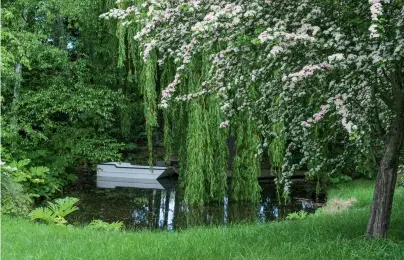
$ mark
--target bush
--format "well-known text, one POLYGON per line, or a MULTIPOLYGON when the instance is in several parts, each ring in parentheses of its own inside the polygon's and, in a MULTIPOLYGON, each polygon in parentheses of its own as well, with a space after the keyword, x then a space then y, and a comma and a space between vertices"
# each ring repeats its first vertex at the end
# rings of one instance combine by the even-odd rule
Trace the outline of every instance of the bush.
POLYGON ((17 171, 17 169, 13 167, 5 165, 5 163, 1 161, 1 203, 2 213, 7 215, 18 216, 26 216, 30 209, 32 201, 29 196, 25 192, 23 187, 20 183, 13 181, 13 172, 17 171))

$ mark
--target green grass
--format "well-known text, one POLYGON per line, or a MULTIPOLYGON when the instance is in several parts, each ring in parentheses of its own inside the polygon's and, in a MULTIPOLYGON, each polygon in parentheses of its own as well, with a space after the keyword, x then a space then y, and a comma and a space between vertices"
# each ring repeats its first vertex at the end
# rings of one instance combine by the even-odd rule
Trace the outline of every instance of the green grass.
POLYGON ((2 260, 14 259, 18 260, 31 259, 86 259, 184 259, 341 259, 404 259, 404 188, 397 188, 390 232, 388 240, 368 240, 364 236, 373 188, 373 181, 356 181, 330 190, 329 197, 337 196, 344 198, 356 197, 357 203, 342 213, 330 216, 321 215, 308 217, 298 221, 286 221, 269 223, 264 225, 238 225, 226 228, 195 228, 179 232, 108 232, 79 228, 73 228, 42 225, 33 223, 27 220, 3 217, 2 228, 2 260))

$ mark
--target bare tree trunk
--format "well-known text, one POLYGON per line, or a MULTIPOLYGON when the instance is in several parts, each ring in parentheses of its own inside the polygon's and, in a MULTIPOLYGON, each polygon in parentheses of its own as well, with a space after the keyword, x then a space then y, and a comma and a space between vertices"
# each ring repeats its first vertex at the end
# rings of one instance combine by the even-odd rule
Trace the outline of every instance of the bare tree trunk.
POLYGON ((380 165, 379 173, 377 177, 371 211, 367 227, 367 233, 368 237, 374 237, 383 238, 387 237, 387 233, 389 228, 394 192, 396 183, 400 151, 403 145, 404 135, 404 109, 403 100, 399 106, 400 108, 395 119, 393 119, 388 134, 385 145, 385 150, 380 165))

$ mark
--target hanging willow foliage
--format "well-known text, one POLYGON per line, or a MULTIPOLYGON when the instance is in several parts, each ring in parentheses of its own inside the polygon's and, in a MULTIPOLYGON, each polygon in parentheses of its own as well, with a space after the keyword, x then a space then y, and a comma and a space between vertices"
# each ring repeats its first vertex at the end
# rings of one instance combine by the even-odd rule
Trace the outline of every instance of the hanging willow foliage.
MULTIPOLYGON (((139 101, 141 94, 144 98, 142 85, 147 80, 142 76, 144 63, 141 53, 141 48, 139 42, 133 40, 134 36, 140 29, 140 24, 129 27, 125 26, 121 23, 117 23, 116 27, 117 45, 118 51, 117 68, 119 68, 116 73, 121 74, 125 77, 125 82, 119 83, 124 87, 123 89, 126 99, 122 101, 126 103, 120 111, 121 127, 121 133, 126 140, 129 140, 133 138, 131 131, 135 121, 141 121, 141 119, 136 118, 141 112, 145 105, 142 107, 139 101)), ((112 7, 117 4, 119 8, 124 8, 128 7, 129 2, 120 2, 110 1, 107 6, 112 7)), ((135 0, 134 4, 142 4, 144 0, 135 0)), ((144 99, 144 103, 148 102, 144 99)), ((137 124, 136 128, 140 127, 137 124)))
MULTIPOLYGON (((177 111, 177 115, 174 129, 177 133, 174 142, 179 142, 180 166, 180 179, 185 191, 184 196, 185 201, 189 204, 202 204, 212 201, 223 201, 226 190, 226 186, 228 162, 227 130, 219 129, 219 125, 223 120, 218 101, 216 96, 211 95, 195 99, 188 103, 182 102, 176 105, 174 110, 177 111), (186 142, 183 142, 183 136, 186 136, 186 142), (187 121, 187 125, 183 124, 187 121)), ((210 62, 205 58, 209 55, 205 55, 192 60, 187 79, 187 90, 182 94, 201 91, 201 82, 206 76, 210 66, 210 62)))
MULTIPOLYGON (((167 110, 163 110, 164 128, 164 144, 166 152, 165 161, 169 162, 171 154, 179 154, 179 173, 181 185, 184 189, 184 201, 189 204, 202 204, 212 201, 223 201, 227 187, 228 155, 228 129, 219 128, 220 123, 224 120, 219 104, 218 96, 213 95, 199 97, 189 102, 180 102, 172 104, 167 110)), ((149 165, 153 164, 153 144, 152 140, 153 132, 157 124, 157 91, 160 87, 157 82, 163 86, 168 85, 173 80, 175 64, 168 60, 164 65, 161 76, 157 81, 157 52, 152 50, 146 62, 142 59, 140 46, 137 42, 132 40, 140 26, 135 26, 128 28, 118 25, 116 33, 119 43, 118 67, 125 67, 128 74, 128 81, 139 87, 144 99, 144 113, 146 121, 146 132, 148 141, 149 159, 149 165), (125 60, 131 60, 133 64, 125 64, 125 60)), ((254 157, 254 153, 258 138, 255 129, 251 126, 245 129, 243 120, 240 120, 240 127, 243 131, 238 134, 238 147, 234 170, 233 193, 237 200, 258 200, 260 190, 257 179, 260 172, 258 159, 254 157)), ((188 75, 182 81, 177 94, 182 95, 202 91, 201 80, 206 80, 210 67, 209 54, 203 54, 193 58, 188 69, 188 75)), ((128 127, 129 111, 122 111, 127 115, 122 115, 122 127, 128 127)))
POLYGON ((227 186, 228 155, 228 148, 227 144, 228 132, 227 128, 225 129, 220 129, 219 126, 223 120, 218 101, 216 96, 209 96, 205 98, 204 125, 205 137, 204 135, 205 143, 205 168, 206 182, 209 199, 211 201, 223 201, 227 186))
MULTIPOLYGON (((281 193, 283 192, 284 188, 280 181, 279 182, 280 175, 282 171, 282 166, 284 161, 284 157, 286 149, 286 135, 284 129, 284 123, 278 119, 282 117, 279 114, 280 109, 275 112, 274 117, 277 120, 274 122, 272 122, 272 132, 275 134, 269 145, 268 150, 268 154, 270 161, 272 173, 273 173, 276 179, 275 180, 277 192, 278 201, 281 201, 281 193)), ((274 103, 279 107, 279 98, 277 98, 274 103)))
POLYGON ((282 170, 282 168, 286 146, 286 138, 283 129, 284 125, 283 122, 277 122, 273 124, 273 131, 275 135, 270 144, 268 149, 268 153, 270 160, 272 173, 273 173, 276 179, 275 183, 276 185, 278 201, 281 201, 281 195, 283 188, 280 182, 278 181, 282 170))
MULTIPOLYGON (((167 109, 163 109, 164 131, 164 139, 165 157, 165 161, 167 164, 170 162, 170 158, 172 154, 173 136, 173 130, 172 132, 173 123, 174 119, 172 115, 172 111, 167 109)), ((171 61, 169 61, 164 64, 164 67, 163 72, 161 76, 160 82, 162 86, 166 86, 173 80, 174 76, 174 70, 173 65, 171 61)))
MULTIPOLYGON (((185 171, 185 178, 182 179, 185 183, 184 199, 187 204, 203 204, 207 198, 206 193, 204 167, 206 167, 204 155, 205 149, 205 143, 204 138, 206 135, 204 125, 202 99, 197 99, 189 103, 188 126, 187 130, 186 149, 186 155, 187 159, 185 171)), ((200 59, 193 59, 189 67, 188 84, 188 90, 191 92, 199 92, 201 87, 200 77, 200 59)))
POLYGON ((232 198, 237 201, 244 201, 259 202, 261 189, 258 182, 258 178, 261 172, 260 165, 260 157, 256 155, 256 148, 260 141, 257 129, 249 119, 244 115, 239 117, 239 121, 236 124, 236 154, 233 165, 232 182, 232 198))
MULTIPOLYGON (((215 95, 209 95, 204 98, 204 109, 203 113, 204 127, 205 134, 203 138, 205 139, 205 149, 204 153, 205 159, 205 167, 204 167, 206 179, 206 188, 208 197, 208 201, 223 201, 225 196, 227 185, 228 155, 228 146, 227 144, 228 132, 227 128, 222 129, 218 127, 223 120, 223 116, 220 109, 218 97, 215 95)), ((204 80, 207 78, 210 67, 209 55, 205 54, 202 57, 202 79, 204 80)))
POLYGON ((157 61, 157 56, 155 51, 152 51, 150 54, 143 67, 141 79, 143 80, 142 85, 141 83, 144 101, 144 113, 146 120, 146 133, 148 141, 149 161, 149 165, 153 165, 153 144, 152 139, 154 127, 158 126, 157 125, 157 103, 156 83, 157 61))
MULTIPOLYGON (((156 90, 157 64, 157 56, 156 51, 152 51, 146 61, 143 61, 140 45, 138 42, 133 40, 134 35, 138 32, 141 27, 140 24, 129 28, 127 28, 118 22, 116 34, 118 38, 118 62, 117 66, 120 68, 125 68, 127 75, 127 79, 125 93, 129 98, 134 96, 134 92, 140 92, 143 96, 143 104, 144 114, 146 121, 145 127, 148 144, 149 157, 148 164, 153 166, 153 141, 152 139, 154 130, 157 125, 157 94, 156 90), (133 88, 134 85, 138 88, 133 88), (128 64, 124 62, 129 61, 128 64)), ((136 107, 135 100, 129 100, 128 109, 121 111, 121 118, 122 134, 127 135, 130 125, 130 120, 133 120, 134 110, 136 107)), ((119 8, 124 8, 127 3, 119 2, 118 5, 119 8)), ((134 4, 139 5, 143 3, 143 0, 135 0, 134 4)))

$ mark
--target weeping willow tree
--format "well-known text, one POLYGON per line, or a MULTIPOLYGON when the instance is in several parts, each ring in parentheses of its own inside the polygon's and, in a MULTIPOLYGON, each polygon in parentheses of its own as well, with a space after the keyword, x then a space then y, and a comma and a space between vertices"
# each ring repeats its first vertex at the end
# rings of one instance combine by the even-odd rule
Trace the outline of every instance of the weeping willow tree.
MULTIPOLYGON (((229 129, 219 127, 224 118, 220 105, 220 97, 216 94, 202 95, 187 102, 179 101, 170 105, 168 109, 158 110, 157 103, 160 98, 156 93, 174 80, 176 64, 173 60, 167 59, 161 66, 157 66, 159 57, 163 55, 156 50, 152 50, 145 61, 141 54, 144 50, 144 45, 132 40, 142 26, 141 21, 133 26, 127 27, 118 24, 116 34, 119 39, 118 67, 126 68, 130 85, 138 88, 143 97, 144 116, 146 122, 145 127, 148 141, 149 159, 149 165, 153 164, 153 132, 158 128, 157 119, 160 112, 164 120, 163 130, 164 134, 165 160, 168 164, 172 155, 178 155, 180 184, 184 191, 184 201, 189 204, 202 204, 216 201, 223 202, 227 189, 227 177, 229 157, 228 145, 229 129)), ((233 166, 232 198, 241 201, 258 201, 260 194, 260 189, 257 179, 260 173, 260 157, 255 156, 259 137, 256 127, 251 123, 245 127, 246 116, 242 116, 235 127, 237 139, 237 155, 233 166)), ((199 92, 203 89, 202 82, 209 79, 209 72, 212 63, 209 53, 198 53, 191 61, 177 91, 176 95, 181 96, 199 92)), ((128 125, 126 121, 131 119, 127 111, 123 111, 123 126, 128 125)), ((120 9, 126 8, 125 3, 117 3, 120 9)), ((140 5, 142 1, 135 3, 140 5)))
MULTIPOLYGON (((183 187, 185 202, 189 204, 202 204, 214 201, 223 201, 227 188, 227 177, 229 153, 228 144, 229 130, 225 128, 219 128, 220 123, 224 120, 218 96, 214 94, 199 97, 187 102, 178 102, 162 111, 164 123, 163 130, 164 134, 165 160, 168 164, 172 155, 178 155, 180 164, 179 171, 181 187, 183 187)), ((146 61, 138 54, 140 46, 135 43, 131 43, 130 38, 137 31, 118 27, 116 36, 120 37, 118 64, 126 64, 123 58, 132 60, 132 65, 127 68, 136 68, 137 81, 144 100, 144 114, 146 121, 146 129, 148 141, 149 159, 149 165, 153 164, 153 132, 157 125, 157 103, 158 99, 157 90, 169 84, 174 79, 174 65, 172 61, 168 61, 161 67, 157 66, 158 53, 153 50, 146 61), (125 43, 129 46, 121 46, 125 43)), ((237 135, 237 155, 233 169, 232 198, 239 201, 259 201, 260 189, 257 179, 260 173, 260 157, 256 157, 255 154, 259 139, 256 128, 250 123, 249 127, 245 128, 245 116, 239 120, 236 131, 237 135)), ((198 92, 202 90, 202 81, 207 79, 211 63, 207 54, 196 57, 191 61, 186 77, 178 91, 179 96, 198 92)))

